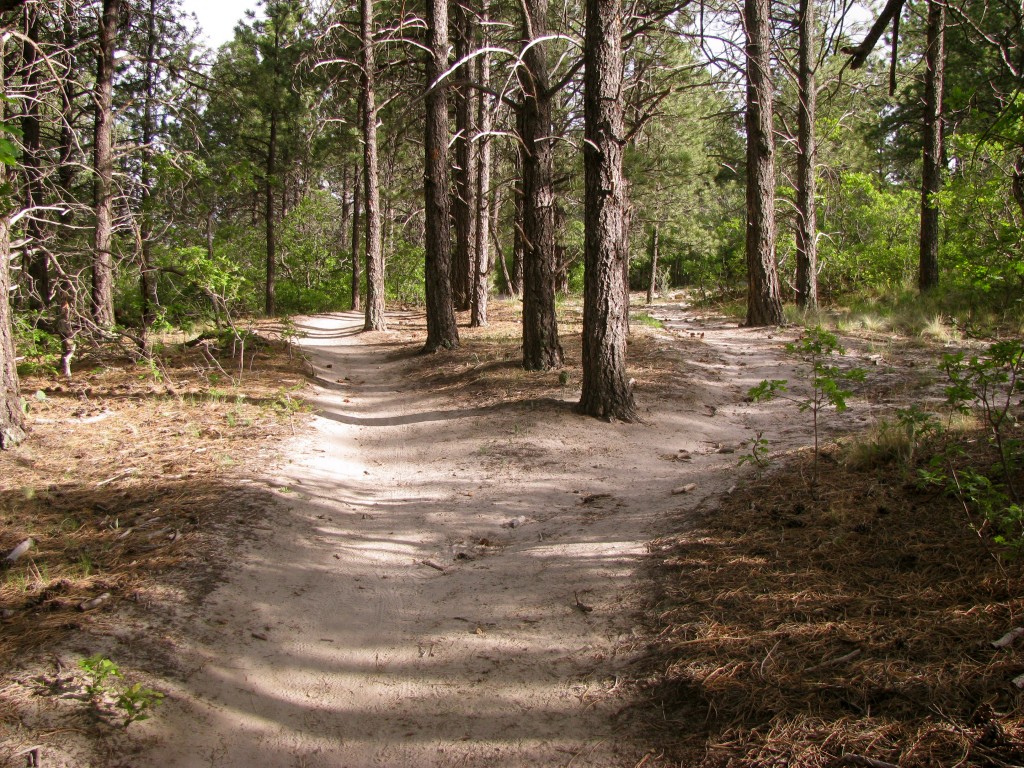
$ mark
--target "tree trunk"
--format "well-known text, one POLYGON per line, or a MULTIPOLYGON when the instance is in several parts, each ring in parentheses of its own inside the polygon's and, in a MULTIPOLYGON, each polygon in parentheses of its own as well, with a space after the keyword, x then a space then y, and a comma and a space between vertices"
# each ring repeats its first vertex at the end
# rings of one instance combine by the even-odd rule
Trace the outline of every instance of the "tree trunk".
MULTIPOLYGON (((25 423, 21 402, 16 362, 16 352, 13 333, 12 310, 10 303, 10 226, 8 213, 5 209, 0 214, 0 450, 10 449, 25 439, 25 423)), ((0 85, 6 86, 3 46, 0 46, 0 85)), ((6 186, 8 178, 6 165, 0 164, 0 187, 6 186)))
MULTIPOLYGON (((157 285, 157 275, 152 254, 153 238, 152 210, 153 206, 153 188, 152 169, 154 133, 155 71, 158 40, 157 29, 157 0, 149 0, 147 55, 144 65, 144 98, 142 134, 142 163, 140 171, 141 202, 140 221, 141 258, 140 273, 140 287, 143 353, 149 356, 148 332, 154 321, 158 304, 157 285)), ((208 222, 208 236, 212 229, 208 222)))
POLYGON ((799 99, 798 114, 797 185, 796 276, 796 303, 802 309, 813 309, 818 306, 817 281, 816 158, 815 118, 816 114, 816 75, 815 68, 816 26, 814 0, 800 0, 798 83, 799 99))
MULTIPOLYGON (((455 183, 456 195, 454 201, 455 245, 452 264, 452 289, 455 308, 460 311, 471 310, 475 267, 477 188, 477 145, 474 140, 476 117, 474 110, 476 89, 468 85, 461 85, 455 89, 456 140, 455 145, 455 183)), ((459 60, 473 49, 473 30, 472 15, 463 3, 455 3, 455 25, 456 29, 455 56, 459 60)), ((476 78, 476 58, 460 67, 459 78, 472 83, 476 78)))
POLYGON ((923 158, 921 204, 919 255, 919 289, 923 292, 936 288, 939 283, 938 251, 939 247, 939 207, 937 198, 942 188, 942 172, 944 131, 943 126, 944 113, 943 100, 945 61, 945 3, 940 0, 927 0, 927 47, 925 59, 925 113, 923 129, 923 158))
POLYGON ((268 150, 266 164, 265 207, 266 257, 265 315, 273 316, 276 312, 276 225, 274 188, 276 181, 277 137, 279 116, 276 105, 271 109, 270 116, 268 150))
POLYGON ((627 193, 622 167, 623 153, 623 73, 621 0, 586 0, 584 57, 585 165, 585 274, 582 361, 582 391, 579 409, 582 413, 600 418, 634 421, 638 418, 631 389, 626 374, 628 288, 625 266, 628 262, 627 193))
MULTIPOLYGON (((40 164, 41 154, 41 142, 39 108, 40 100, 40 71, 38 66, 36 45, 39 41, 39 7, 26 8, 27 21, 26 38, 23 44, 24 85, 26 90, 23 115, 21 120, 25 153, 23 159, 26 207, 31 209, 43 204, 42 176, 40 164)), ((26 231, 30 242, 27 248, 27 268, 29 305, 36 309, 49 306, 51 297, 49 255, 44 244, 44 233, 41 220, 35 215, 28 217, 26 231)))
MULTIPOLYGON (((544 43, 535 43, 523 55, 525 66, 517 69, 525 97, 520 108, 520 131, 523 147, 523 367, 528 370, 545 370, 562 367, 563 353, 558 338, 554 278, 556 239, 552 105, 544 43)), ((547 35, 547 0, 526 0, 523 6, 523 45, 547 35)))
POLYGON ((424 351, 429 352, 458 347, 459 338, 454 311, 451 281, 451 250, 448 145, 448 122, 447 83, 436 81, 447 70, 448 52, 448 0, 427 0, 428 50, 426 57, 425 136, 424 145, 425 158, 424 177, 425 213, 425 280, 427 335, 424 351))
MULTIPOLYGON (((470 325, 474 327, 486 326, 489 291, 489 278, 492 261, 490 240, 491 202, 491 140, 489 134, 492 129, 493 99, 486 91, 490 86, 490 55, 485 53, 480 58, 479 72, 482 89, 477 96, 478 117, 477 126, 480 133, 478 153, 476 228, 472 310, 470 325)), ((486 25, 489 19, 488 0, 483 0, 481 10, 482 23, 479 42, 484 46, 488 45, 489 35, 486 25)))
MULTIPOLYGON (((25 428, 23 412, 21 406, 12 323, 12 311, 9 300, 10 292, 10 239, 9 222, 6 213, 0 219, 0 449, 9 449, 21 442, 25 436, 25 428)), ((5 177, 6 172, 0 172, 5 177)))
POLYGON ((94 184, 95 224, 92 291, 92 313, 94 321, 101 327, 114 326, 112 237, 113 231, 114 169, 113 134, 113 88, 117 31, 121 5, 120 0, 103 0, 102 12, 99 24, 96 90, 96 112, 94 142, 94 184))
POLYGON ((351 273, 351 311, 356 312, 361 311, 361 276, 360 233, 361 197, 365 186, 363 182, 359 164, 357 160, 354 169, 354 183, 352 209, 351 273))
POLYGON ((657 288, 658 263, 659 251, 659 229, 657 224, 652 227, 650 241, 650 262, 651 266, 650 279, 647 294, 647 304, 652 305, 657 288))
POLYGON ((522 184, 524 164, 522 148, 517 146, 516 153, 516 172, 515 177, 518 181, 513 186, 513 243, 511 280, 509 284, 510 296, 517 298, 522 298, 524 276, 523 270, 525 245, 523 235, 523 220, 524 206, 522 184))
POLYGON ((374 38, 374 11, 373 0, 360 0, 363 62, 362 116, 363 120, 365 195, 366 199, 366 256, 367 290, 364 329, 368 331, 387 331, 385 315, 385 299, 379 183, 377 131, 378 116, 374 90, 376 76, 374 38))
POLYGON ((746 29, 747 95, 746 124, 747 139, 746 198, 746 253, 748 273, 748 305, 746 322, 748 326, 781 325, 784 321, 775 255, 775 148, 773 130, 772 80, 770 66, 770 0, 745 0, 744 11, 746 29))

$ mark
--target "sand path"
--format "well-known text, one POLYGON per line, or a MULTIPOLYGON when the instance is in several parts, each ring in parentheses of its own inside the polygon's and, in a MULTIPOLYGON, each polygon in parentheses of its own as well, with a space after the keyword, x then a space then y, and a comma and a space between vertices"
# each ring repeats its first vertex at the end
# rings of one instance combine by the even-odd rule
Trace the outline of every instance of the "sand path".
POLYGON ((656 401, 639 393, 646 424, 607 424, 573 415, 569 402, 514 403, 486 408, 456 407, 404 378, 414 348, 381 335, 362 337, 360 315, 336 314, 299 320, 303 345, 316 371, 314 429, 289 447, 286 462, 263 479, 286 504, 248 548, 236 572, 205 601, 182 643, 187 673, 147 728, 148 749, 131 760, 137 766, 395 766, 635 766, 653 746, 630 734, 614 715, 625 705, 618 677, 640 628, 636 615, 637 567, 651 538, 666 533, 666 521, 710 495, 724 493, 742 477, 733 449, 761 424, 784 440, 807 440, 806 429, 776 412, 743 403, 743 392, 762 378, 785 378, 788 363, 766 331, 736 329, 735 323, 697 323, 679 306, 655 311, 668 322, 659 342, 685 356, 679 398, 656 401), (672 489, 696 482, 691 493, 672 495, 672 489))

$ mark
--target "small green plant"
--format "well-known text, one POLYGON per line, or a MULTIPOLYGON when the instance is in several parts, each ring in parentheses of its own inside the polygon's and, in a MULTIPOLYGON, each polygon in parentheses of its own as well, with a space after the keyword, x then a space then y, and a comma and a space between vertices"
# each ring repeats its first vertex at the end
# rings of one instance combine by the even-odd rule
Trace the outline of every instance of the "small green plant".
POLYGON ((787 380, 764 380, 749 390, 748 395, 753 402, 766 401, 779 397, 797 404, 801 412, 811 411, 814 441, 814 470, 816 479, 819 453, 819 415, 824 408, 830 406, 841 412, 848 408, 846 400, 852 392, 842 388, 841 383, 847 381, 860 381, 864 379, 865 373, 863 369, 855 368, 844 370, 828 362, 835 355, 844 355, 845 351, 835 335, 818 326, 812 329, 806 329, 798 340, 786 345, 787 352, 796 356, 809 366, 811 395, 803 398, 786 394, 789 390, 787 380))
POLYGON ((116 663, 100 654, 95 655, 81 660, 77 663, 86 675, 85 691, 93 699, 98 698, 108 691, 107 681, 113 678, 122 678, 122 673, 116 663))
POLYGON ((87 553, 82 553, 79 557, 78 567, 83 578, 90 576, 94 570, 94 565, 91 556, 87 553))
POLYGON ((114 704, 121 711, 123 718, 123 727, 126 728, 134 722, 145 720, 150 717, 150 711, 160 704, 165 697, 163 693, 146 687, 139 683, 135 683, 120 691, 114 704))
POLYGON ((895 422, 886 427, 898 434, 903 441, 898 452, 900 460, 907 466, 912 465, 915 454, 921 446, 922 442, 938 433, 941 425, 934 415, 924 411, 914 405, 908 408, 897 410, 895 422))
POLYGON ((645 312, 631 314, 631 321, 641 325, 658 329, 664 328, 664 323, 658 319, 645 312))
POLYGON ((846 450, 846 460, 849 465, 859 468, 868 468, 897 462, 906 470, 914 466, 915 459, 927 441, 941 431, 941 424, 935 415, 921 410, 916 405, 906 409, 898 409, 893 420, 883 420, 864 437, 855 439, 846 450))
POLYGON ((976 406, 981 410, 999 457, 1004 481, 1013 504, 1020 504, 1021 500, 1013 479, 1015 464, 1020 455, 1020 441, 1008 437, 1007 430, 1017 422, 1010 409, 1015 403, 1020 404, 1024 391, 1024 342, 1015 340, 992 343, 983 355, 975 355, 967 359, 963 352, 944 355, 940 366, 951 382, 946 391, 948 404, 954 409, 966 413, 976 406))
POLYGON ((294 347, 300 338, 305 338, 308 334, 298 329, 295 324, 294 320, 290 317, 284 317, 281 322, 281 338, 285 343, 291 358, 294 347))
POLYGON ((739 465, 749 464, 753 464, 762 469, 766 468, 770 463, 769 446, 769 441, 763 437, 763 431, 758 431, 755 438, 750 443, 750 449, 748 454, 743 456, 739 460, 739 465))
POLYGON ((148 378, 158 384, 164 382, 164 376, 153 356, 148 358, 142 358, 139 362, 140 367, 142 367, 146 370, 139 376, 140 380, 144 381, 148 378))
POLYGON ((123 727, 127 728, 130 724, 149 718, 151 710, 161 703, 165 694, 137 683, 127 684, 121 687, 110 685, 112 680, 123 680, 123 675, 116 663, 100 653, 77 662, 86 677, 85 690, 95 706, 99 707, 107 694, 113 694, 113 706, 120 712, 123 727))

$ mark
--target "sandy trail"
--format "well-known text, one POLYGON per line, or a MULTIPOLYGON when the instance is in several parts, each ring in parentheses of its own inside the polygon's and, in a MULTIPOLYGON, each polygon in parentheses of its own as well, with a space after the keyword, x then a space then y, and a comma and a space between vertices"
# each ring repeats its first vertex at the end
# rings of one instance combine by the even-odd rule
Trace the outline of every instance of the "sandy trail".
POLYGON ((624 706, 617 676, 626 660, 621 650, 637 632, 635 570, 650 538, 667 532, 665 520, 734 485, 741 475, 733 449, 759 425, 781 429, 783 417, 743 403, 743 392, 764 377, 785 378, 785 360, 766 332, 692 322, 681 308, 666 308, 662 343, 686 359, 677 397, 654 401, 640 393, 646 424, 606 424, 572 414, 576 392, 566 391, 566 402, 515 403, 487 408, 458 407, 411 385, 402 377, 415 349, 386 335, 362 336, 359 315, 339 314, 299 320, 304 346, 316 370, 314 431, 288 448, 289 461, 264 479, 286 503, 248 550, 233 576, 202 604, 183 640, 184 675, 146 731, 147 748, 129 764, 141 766, 634 766, 651 747, 618 726, 614 715, 624 706), (692 493, 673 496, 672 489, 694 481, 692 493))

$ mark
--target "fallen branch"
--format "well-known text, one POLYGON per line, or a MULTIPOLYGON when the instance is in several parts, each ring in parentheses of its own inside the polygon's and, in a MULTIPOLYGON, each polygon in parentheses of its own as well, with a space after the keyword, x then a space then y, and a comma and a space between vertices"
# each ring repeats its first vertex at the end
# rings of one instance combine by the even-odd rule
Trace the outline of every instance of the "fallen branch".
POLYGON ((1024 627, 1016 627, 1005 634, 997 640, 991 642, 992 647, 998 649, 1004 648, 1009 646, 1022 636, 1024 636, 1024 627))
POLYGON ((111 598, 111 593, 105 592, 97 597, 79 604, 79 611, 86 612, 98 608, 111 598))

